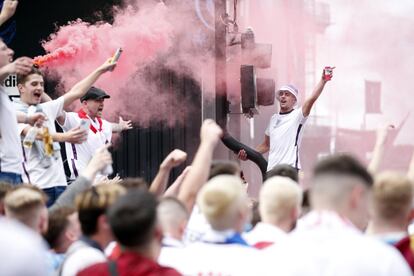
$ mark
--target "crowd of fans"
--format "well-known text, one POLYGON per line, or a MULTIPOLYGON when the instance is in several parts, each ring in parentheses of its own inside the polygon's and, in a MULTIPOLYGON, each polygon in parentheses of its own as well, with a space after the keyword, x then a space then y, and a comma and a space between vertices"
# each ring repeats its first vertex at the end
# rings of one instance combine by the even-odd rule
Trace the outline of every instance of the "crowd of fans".
MULTIPOLYGON (((414 237, 410 227, 414 213, 413 196, 414 157, 407 176, 396 172, 378 172, 387 133, 386 127, 379 134, 372 160, 367 168, 350 155, 342 154, 329 156, 315 163, 310 189, 303 192, 296 169, 281 163, 269 171, 257 199, 250 198, 238 164, 230 161, 213 161, 213 153, 224 131, 211 119, 204 120, 200 130, 200 143, 191 165, 167 188, 170 171, 186 161, 187 153, 177 149, 171 152, 160 165, 158 173, 149 185, 142 179, 107 179, 99 176, 113 162, 104 142, 94 150, 80 171, 72 174, 69 186, 66 181, 58 141, 80 146, 88 140, 90 130, 73 124, 63 133, 56 133, 54 122, 60 118, 63 125, 68 115, 77 118, 75 114, 65 113, 64 109, 75 100, 83 98, 82 103, 87 110, 87 100, 102 100, 105 95, 91 86, 103 74, 113 69, 117 64, 108 60, 57 100, 45 98, 42 73, 33 67, 33 60, 24 57, 12 61, 13 51, 0 41, 0 78, 4 79, 9 74, 17 74, 21 99, 17 104, 12 104, 4 90, 0 87, 0 274, 13 276, 34 275, 80 275, 322 275, 374 275, 405 276, 414 273, 414 237), (48 129, 37 134, 31 147, 21 146, 32 129, 48 129), (28 112, 31 106, 35 107, 33 112, 28 112)), ((0 18, 14 12, 10 0, 6 0, 0 18)), ((130 128, 129 122, 120 121, 117 131, 130 128)))

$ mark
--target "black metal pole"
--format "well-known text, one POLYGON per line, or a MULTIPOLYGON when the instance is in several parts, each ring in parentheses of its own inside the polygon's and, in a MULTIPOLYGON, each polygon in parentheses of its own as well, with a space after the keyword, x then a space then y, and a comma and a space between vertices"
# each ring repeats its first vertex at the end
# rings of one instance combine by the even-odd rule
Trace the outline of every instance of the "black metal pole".
POLYGON ((226 76, 226 27, 223 21, 226 13, 226 0, 215 0, 215 75, 216 109, 216 122, 224 129, 226 129, 226 125, 228 109, 227 99, 226 76))

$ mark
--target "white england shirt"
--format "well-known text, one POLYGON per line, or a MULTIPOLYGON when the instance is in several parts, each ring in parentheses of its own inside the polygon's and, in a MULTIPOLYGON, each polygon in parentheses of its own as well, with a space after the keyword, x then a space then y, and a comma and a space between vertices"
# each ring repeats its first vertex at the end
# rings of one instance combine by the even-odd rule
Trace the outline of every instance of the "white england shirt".
MULTIPOLYGON (((54 158, 51 158, 51 165, 45 169, 41 164, 41 159, 38 150, 34 146, 29 149, 25 147, 23 152, 24 158, 24 165, 23 182, 30 183, 42 189, 58 186, 65 186, 67 185, 60 151, 55 151, 54 158)), ((39 104, 43 113, 47 116, 48 120, 44 122, 43 126, 48 126, 50 135, 56 133, 55 122, 56 118, 63 112, 64 99, 63 96, 55 100, 39 104)), ((20 134, 29 125, 25 124, 18 124, 20 134)), ((21 102, 13 102, 18 110, 20 105, 25 105, 21 102)))
MULTIPOLYGON (((66 148, 67 160, 71 173, 71 179, 75 179, 86 167, 92 157, 99 148, 106 144, 111 142, 112 134, 112 125, 107 121, 101 118, 102 124, 101 128, 97 119, 93 120, 88 117, 88 119, 96 132, 95 132, 90 129, 89 128, 87 140, 81 144, 77 144, 65 143, 66 148)), ((62 128, 65 132, 80 125, 82 120, 77 113, 71 112, 66 112, 65 121, 62 128)), ((102 175, 97 176, 99 179, 102 175)))
POLYGON ((251 231, 243 234, 243 238, 247 241, 247 243, 255 247, 260 248, 273 244, 277 245, 282 242, 287 238, 288 234, 279 228, 273 225, 267 223, 259 222, 251 231))
POLYGON ((318 275, 331 276, 405 276, 412 275, 410 269, 401 255, 396 249, 373 238, 364 235, 348 220, 331 211, 313 211, 304 217, 298 225, 298 229, 293 232, 284 243, 269 247, 261 251, 264 255, 264 261, 268 264, 267 275, 308 276, 318 275), (272 260, 278 260, 280 264, 276 267, 272 264, 272 260))
POLYGON ((17 118, 15 110, 12 103, 3 88, 0 85, 0 172, 8 172, 18 174, 22 174, 23 171, 22 168, 23 157, 21 143, 19 135, 17 118))
POLYGON ((269 137, 270 141, 268 164, 267 171, 271 170, 275 166, 279 164, 287 164, 295 168, 300 169, 301 167, 299 157, 299 152, 302 138, 303 128, 307 118, 303 116, 302 108, 294 109, 287 113, 274 114, 271 118, 265 133, 269 137))
POLYGON ((259 271, 261 268, 259 250, 255 249, 251 247, 235 243, 231 244, 222 243, 226 236, 234 234, 232 231, 222 232, 211 231, 205 234, 202 241, 193 243, 183 248, 174 248, 174 254, 169 254, 168 258, 162 258, 158 260, 161 265, 172 267, 184 275, 236 275, 264 275, 259 271))

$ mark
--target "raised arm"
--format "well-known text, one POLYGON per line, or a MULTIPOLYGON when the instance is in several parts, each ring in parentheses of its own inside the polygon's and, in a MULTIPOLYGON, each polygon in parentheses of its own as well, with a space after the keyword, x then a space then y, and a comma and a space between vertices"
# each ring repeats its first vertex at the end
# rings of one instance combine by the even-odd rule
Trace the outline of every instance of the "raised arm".
POLYGON ((69 185, 65 191, 49 209, 49 211, 59 208, 63 206, 67 206, 71 207, 77 194, 78 194, 89 188, 92 184, 98 172, 108 165, 112 163, 112 159, 111 155, 108 150, 109 145, 106 145, 97 150, 97 151, 79 177, 70 185, 69 185))
POLYGON ((197 194, 201 188, 207 181, 209 173, 209 170, 213 156, 213 152, 223 133, 222 129, 211 119, 208 119, 203 122, 200 133, 201 141, 191 166, 191 170, 189 171, 182 184, 177 198, 184 203, 190 213, 191 212, 195 202, 197 194))
POLYGON ((394 127, 395 126, 389 124, 384 127, 382 127, 377 130, 377 134, 376 141, 373 151, 371 160, 367 168, 370 173, 374 175, 378 172, 380 165, 381 161, 382 161, 385 149, 386 141, 388 136, 389 130, 393 129, 394 127))
MULTIPOLYGON (((320 80, 314 89, 313 93, 310 97, 306 99, 302 107, 302 110, 304 117, 310 116, 309 115, 314 104, 321 94, 327 82, 331 80, 333 74, 329 75, 325 75, 325 71, 322 71, 322 76, 320 80)), ((334 69, 334 68, 335 67, 331 68, 334 69)))
MULTIPOLYGON (((2 82, 11 74, 19 74, 24 75, 29 73, 32 69, 33 64, 33 60, 31 58, 25 57, 20 57, 22 58, 18 58, 13 62, 8 64, 0 68, 0 82, 2 82)), ((13 54, 13 50, 10 50, 10 58, 12 58, 13 54)))
POLYGON ((2 9, 0 13, 0 26, 2 25, 15 14, 16 9, 18 4, 18 1, 9 0, 5 0, 3 3, 2 9))
POLYGON ((171 170, 175 167, 180 165, 186 160, 187 156, 186 152, 176 149, 169 154, 167 156, 163 161, 160 166, 159 170, 156 176, 152 182, 149 189, 150 192, 156 194, 154 195, 161 196, 165 192, 171 170))
POLYGON ((407 176, 413 181, 414 181, 414 152, 413 150, 413 155, 412 155, 408 170, 407 176))
POLYGON ((176 179, 167 189, 164 193, 163 196, 166 197, 170 196, 175 197, 177 197, 181 187, 182 183, 187 175, 189 171, 191 168, 191 166, 187 166, 184 170, 176 179))
POLYGON ((100 76, 106 72, 111 71, 116 65, 116 63, 112 63, 112 59, 113 58, 109 59, 103 64, 96 69, 90 74, 85 78, 73 86, 67 93, 63 95, 64 99, 64 107, 66 108, 76 100, 81 98, 89 89, 99 78, 100 76))

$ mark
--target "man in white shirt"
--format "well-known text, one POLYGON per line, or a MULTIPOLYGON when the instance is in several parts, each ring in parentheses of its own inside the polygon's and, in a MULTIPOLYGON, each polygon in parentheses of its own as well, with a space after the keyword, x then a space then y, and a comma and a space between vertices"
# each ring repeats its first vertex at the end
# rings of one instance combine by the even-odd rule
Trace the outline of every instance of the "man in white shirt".
POLYGON ((271 246, 264 250, 265 262, 267 257, 268 268, 266 273, 276 275, 316 275, 333 276, 374 275, 378 276, 387 275, 391 276, 395 275, 404 276, 413 275, 401 255, 396 249, 370 237, 365 236, 362 231, 368 224, 368 209, 373 181, 372 177, 362 165, 352 157, 343 155, 329 157, 318 163, 314 170, 314 176, 310 196, 313 210, 298 222, 298 227, 284 243, 277 246, 271 246), (278 266, 271 265, 274 260, 278 260, 278 266))
MULTIPOLYGON (((67 185, 60 153, 60 145, 56 142, 64 142, 68 140, 66 134, 57 135, 54 123, 56 119, 62 112, 64 107, 68 106, 76 100, 82 97, 99 77, 104 73, 113 69, 116 65, 109 59, 84 79, 71 88, 67 93, 55 100, 43 103, 41 103, 42 95, 44 92, 44 82, 42 74, 38 69, 34 68, 29 74, 23 75, 18 75, 18 88, 21 96, 20 101, 15 102, 15 109, 23 112, 28 113, 32 105, 35 109, 44 113, 48 119, 43 125, 51 135, 55 135, 51 151, 51 154, 47 152, 43 141, 35 141, 32 147, 25 147, 23 151, 24 161, 24 170, 23 179, 26 183, 30 183, 42 189, 48 196, 49 200, 47 204, 50 207, 65 189, 67 185)), ((31 129, 31 126, 24 124, 19 124, 19 131, 23 140, 31 129)), ((44 139, 44 131, 36 138, 44 139)))
POLYGON ((394 245, 404 238, 408 236, 408 227, 412 218, 412 206, 414 194, 414 186, 412 181, 407 176, 394 172, 384 172, 376 176, 375 182, 373 188, 373 200, 370 223, 366 233, 391 245, 394 245))
POLYGON ((163 258, 159 260, 161 264, 175 268, 184 275, 261 275, 255 268, 255 263, 260 253, 255 249, 249 246, 240 234, 249 218, 248 200, 247 195, 240 177, 228 175, 220 175, 210 179, 201 190, 198 197, 197 202, 201 210, 210 224, 212 229, 204 234, 201 241, 192 243, 184 248, 176 249, 175 254, 171 254, 168 258, 163 258))
MULTIPOLYGON (((255 148, 258 152, 263 154, 269 152, 267 172, 275 166, 279 164, 286 164, 291 166, 298 170, 301 169, 299 154, 303 131, 303 128, 314 104, 321 94, 327 82, 332 79, 332 74, 326 74, 324 69, 321 79, 315 88, 313 93, 304 103, 302 107, 296 108, 298 101, 298 90, 292 85, 285 85, 280 88, 276 95, 279 102, 279 113, 272 116, 265 132, 264 142, 255 148)), ((241 160, 247 160, 246 150, 241 149, 238 155, 241 160)))
MULTIPOLYGON (((0 86, 0 180, 2 180, 14 184, 22 183, 22 166, 23 158, 20 139, 18 133, 16 113, 6 91, 0 86)), ((26 57, 20 58, 11 63, 14 53, 0 38, 0 82, 2 83, 7 76, 11 74, 26 74, 31 71, 32 64, 32 60, 26 57)))
POLYGON ((302 199, 302 191, 296 182, 286 177, 274 176, 265 181, 260 191, 259 200, 259 209, 261 220, 250 232, 244 234, 243 236, 249 244, 259 249, 265 248, 273 244, 277 245, 282 242, 287 238, 287 234, 294 229, 297 220, 300 214, 302 199))
POLYGON ((80 194, 75 199, 75 203, 82 231, 82 235, 80 239, 72 244, 68 249, 64 260, 60 267, 58 276, 71 276, 75 275, 82 270, 97 263, 106 261, 104 250, 114 238, 106 213, 108 208, 114 204, 120 196, 126 193, 126 190, 121 186, 117 184, 101 185, 92 187, 80 194))
MULTIPOLYGON (((58 117, 58 121, 65 132, 79 126, 83 123, 87 126, 89 126, 87 140, 81 144, 65 143, 67 159, 71 173, 70 180, 73 181, 84 169, 98 148, 99 148, 106 144, 111 143, 112 133, 130 129, 132 128, 131 121, 125 121, 120 117, 118 124, 109 122, 102 118, 102 114, 105 99, 109 99, 110 97, 106 92, 101 89, 92 86, 85 95, 80 99, 82 106, 78 112, 63 112, 61 116, 58 117)), ((108 176, 108 174, 98 174, 97 179, 102 178, 102 176, 108 176)))

